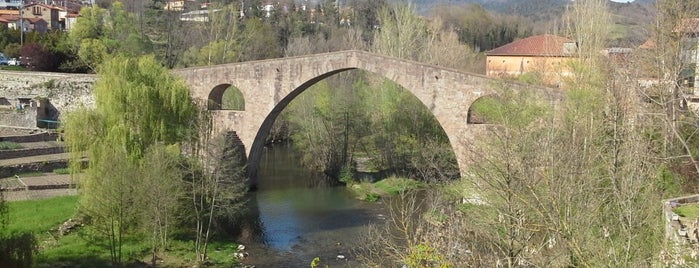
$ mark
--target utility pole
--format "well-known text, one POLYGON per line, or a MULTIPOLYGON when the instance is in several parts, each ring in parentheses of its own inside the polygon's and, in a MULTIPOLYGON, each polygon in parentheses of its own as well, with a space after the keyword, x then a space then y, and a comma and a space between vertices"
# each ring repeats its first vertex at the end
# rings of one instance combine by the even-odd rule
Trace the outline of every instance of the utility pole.
POLYGON ((20 5, 19 13, 20 17, 20 46, 23 47, 23 39, 24 27, 25 21, 24 23, 23 17, 24 9, 23 11, 24 5, 24 0, 21 0, 20 5))

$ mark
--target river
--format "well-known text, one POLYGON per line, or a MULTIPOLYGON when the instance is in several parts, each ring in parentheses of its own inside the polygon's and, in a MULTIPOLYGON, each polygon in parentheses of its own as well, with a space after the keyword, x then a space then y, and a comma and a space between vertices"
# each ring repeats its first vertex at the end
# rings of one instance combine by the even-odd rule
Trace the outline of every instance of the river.
POLYGON ((320 257, 324 268, 326 264, 332 267, 359 267, 352 250, 361 247, 361 237, 366 226, 371 223, 380 221, 382 210, 382 204, 364 202, 354 199, 344 186, 333 185, 323 176, 304 169, 300 164, 298 155, 288 146, 276 146, 268 149, 263 153, 258 178, 258 190, 251 194, 249 224, 238 238, 241 243, 245 244, 250 255, 243 263, 260 267, 309 267, 313 258, 320 257), (337 259, 338 255, 344 255, 346 259, 337 259))

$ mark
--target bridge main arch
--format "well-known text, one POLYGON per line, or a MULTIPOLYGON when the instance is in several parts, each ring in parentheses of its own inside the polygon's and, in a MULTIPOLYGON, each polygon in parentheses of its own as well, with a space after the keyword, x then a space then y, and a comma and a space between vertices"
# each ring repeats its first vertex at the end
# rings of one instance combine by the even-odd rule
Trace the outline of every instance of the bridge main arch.
POLYGON ((251 183, 255 184, 256 174, 261 152, 272 125, 279 114, 292 100, 309 87, 321 80, 341 72, 357 69, 365 70, 391 80, 400 85, 420 100, 436 118, 448 137, 462 173, 468 160, 469 154, 469 145, 474 137, 473 132, 479 131, 477 126, 467 124, 468 111, 474 101, 480 97, 492 93, 489 87, 493 80, 480 75, 464 73, 451 69, 388 57, 361 51, 344 51, 295 57, 178 70, 174 72, 183 77, 192 90, 192 96, 201 103, 206 103, 211 93, 216 90, 216 86, 224 84, 235 85, 241 92, 245 101, 245 111, 217 111, 215 125, 216 131, 235 131, 243 143, 248 157, 248 168, 251 173, 251 183))

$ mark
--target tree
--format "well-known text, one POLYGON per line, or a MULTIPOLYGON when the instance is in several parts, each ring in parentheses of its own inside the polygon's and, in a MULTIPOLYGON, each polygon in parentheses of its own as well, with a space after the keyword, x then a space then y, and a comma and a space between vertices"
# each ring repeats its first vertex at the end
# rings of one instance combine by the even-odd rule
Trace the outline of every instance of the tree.
POLYGON ((195 230, 195 252, 198 261, 203 262, 207 260, 209 243, 210 239, 218 229, 217 222, 229 220, 235 217, 245 203, 244 197, 247 191, 245 161, 245 152, 236 144, 232 133, 213 134, 211 117, 205 112, 201 112, 197 120, 198 140, 191 144, 190 150, 193 156, 188 163, 188 182, 187 189, 190 195, 192 214, 195 230))
POLYGON ((176 145, 170 145, 156 144, 148 148, 143 158, 140 162, 139 171, 141 178, 136 188, 138 200, 136 200, 137 205, 142 208, 138 217, 138 225, 144 234, 148 236, 152 251, 152 265, 156 266, 157 255, 169 246, 169 239, 173 230, 177 225, 178 216, 182 210, 182 198, 186 196, 185 189, 185 174, 181 167, 183 161, 180 151, 180 147, 176 145))
POLYGON ((34 43, 30 43, 21 48, 20 54, 28 68, 35 71, 55 71, 57 68, 59 63, 56 58, 55 55, 44 46, 40 44, 34 43))
MULTIPOLYGON (((125 237, 140 227, 153 226, 165 228, 163 221, 167 216, 160 213, 170 213, 174 208, 156 206, 157 212, 149 211, 145 207, 138 206, 142 192, 147 191, 164 193, 178 186, 152 182, 154 174, 141 170, 140 165, 155 170, 155 163, 146 163, 141 161, 154 161, 148 154, 150 148, 158 144, 171 145, 183 142, 193 135, 188 125, 196 116, 196 109, 183 82, 173 77, 151 56, 136 59, 118 56, 106 61, 100 68, 99 78, 94 89, 96 105, 94 109, 82 109, 68 114, 64 122, 64 137, 72 154, 71 165, 76 171, 85 150, 90 160, 84 180, 80 182, 83 190, 81 208, 91 220, 100 240, 107 241, 114 265, 119 265, 123 260, 121 249, 125 237), (138 217, 148 215, 147 219, 160 221, 150 222, 138 217), (156 189, 142 187, 165 187, 156 189)), ((160 160, 158 168, 171 167, 170 156, 160 160)), ((179 181, 176 173, 165 172, 174 177, 166 179, 175 184, 179 181)), ((163 201, 160 205, 173 206, 164 200, 168 197, 159 196, 164 198, 150 201, 163 201)), ((156 234, 161 238, 166 233, 161 229, 156 234)), ((158 149, 153 149, 156 156, 158 149)))
POLYGON ((143 55, 151 51, 150 41, 141 34, 140 28, 135 27, 134 23, 135 19, 133 15, 125 10, 123 4, 117 1, 112 4, 109 10, 98 7, 84 7, 81 11, 81 15, 74 27, 74 31, 70 31, 70 39, 73 46, 80 58, 94 71, 104 58, 104 53, 109 54, 114 54, 118 53, 131 56, 138 56, 143 55))

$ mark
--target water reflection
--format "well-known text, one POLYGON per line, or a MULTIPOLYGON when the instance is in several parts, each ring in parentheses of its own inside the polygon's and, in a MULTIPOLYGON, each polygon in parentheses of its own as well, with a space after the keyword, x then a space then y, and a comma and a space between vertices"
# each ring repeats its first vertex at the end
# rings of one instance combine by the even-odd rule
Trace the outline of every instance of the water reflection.
POLYGON ((262 156, 258 184, 258 191, 252 194, 250 207, 251 213, 239 237, 239 241, 250 244, 251 248, 258 252, 251 252, 251 259, 245 262, 263 267, 291 267, 308 266, 314 257, 319 257, 333 267, 352 267, 352 262, 334 260, 337 254, 351 256, 351 249, 358 246, 358 239, 364 226, 376 219, 378 205, 356 201, 343 186, 336 186, 328 179, 302 168, 295 153, 287 146, 280 146, 266 151, 262 156))

